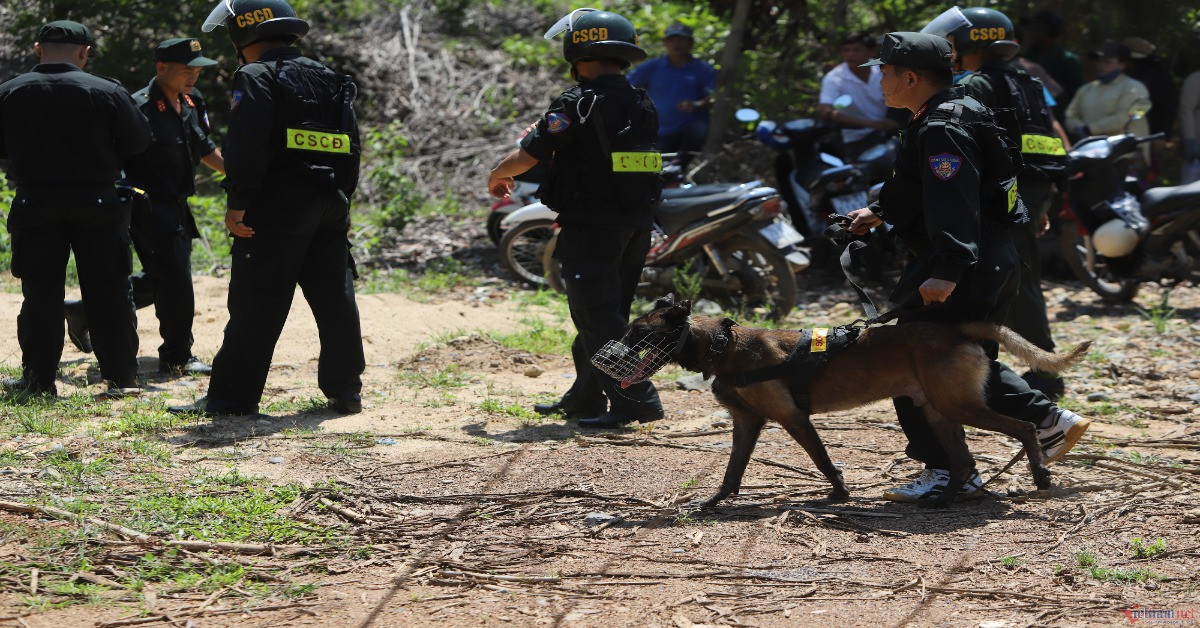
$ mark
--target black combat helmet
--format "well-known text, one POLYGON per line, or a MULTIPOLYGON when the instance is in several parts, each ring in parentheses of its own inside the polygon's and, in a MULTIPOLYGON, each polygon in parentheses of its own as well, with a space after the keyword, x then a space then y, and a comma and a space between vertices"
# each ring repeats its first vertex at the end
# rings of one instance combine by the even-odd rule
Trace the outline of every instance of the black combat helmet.
POLYGON ((646 60, 647 52, 639 47, 637 33, 632 23, 624 17, 610 12, 591 9, 577 9, 563 18, 544 35, 548 40, 560 33, 565 33, 563 44, 563 56, 571 64, 584 60, 605 58, 619 60, 625 69, 633 63, 646 60))
POLYGON ((294 42, 306 35, 309 29, 309 23, 298 18, 293 8, 284 0, 220 0, 203 24, 202 30, 209 33, 218 26, 226 26, 229 30, 231 40, 238 51, 256 42, 267 40, 282 40, 294 42))
POLYGON ((1015 55, 1019 49, 1019 45, 1015 42, 1014 28, 1010 19, 1001 12, 988 8, 977 7, 962 9, 962 15, 969 21, 969 25, 960 25, 948 34, 954 36, 954 47, 960 59, 965 55, 981 53, 1006 59, 1015 55))

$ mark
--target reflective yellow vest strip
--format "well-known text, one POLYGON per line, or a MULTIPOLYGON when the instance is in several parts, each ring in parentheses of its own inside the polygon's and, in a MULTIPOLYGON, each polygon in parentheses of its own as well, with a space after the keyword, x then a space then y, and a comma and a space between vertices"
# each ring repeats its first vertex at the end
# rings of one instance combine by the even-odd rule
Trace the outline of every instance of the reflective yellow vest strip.
POLYGON ((656 152, 612 152, 612 168, 614 172, 651 172, 656 173, 662 171, 662 158, 660 153, 656 152))
POLYGON ((1066 150, 1060 138, 1041 135, 1022 135, 1022 153, 1065 156, 1066 150))
POLYGON ((301 129, 287 128, 286 133, 286 147, 289 149, 306 150, 331 153, 347 154, 351 153, 349 136, 345 134, 323 132, 301 129))

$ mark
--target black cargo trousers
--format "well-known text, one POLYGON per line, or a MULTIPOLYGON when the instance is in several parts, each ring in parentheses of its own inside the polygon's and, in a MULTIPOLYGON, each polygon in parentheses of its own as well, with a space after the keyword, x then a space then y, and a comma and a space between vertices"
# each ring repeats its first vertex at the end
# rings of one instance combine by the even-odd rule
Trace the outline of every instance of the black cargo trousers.
POLYGON ((195 306, 190 259, 192 243, 191 220, 186 197, 173 197, 165 195, 151 195, 151 213, 135 223, 132 233, 133 244, 144 270, 131 277, 135 307, 139 309, 154 304, 162 343, 158 349, 160 362, 169 365, 184 365, 192 356, 193 335, 192 331, 195 306))
MULTIPOLYGON (((981 236, 979 259, 974 268, 967 271, 944 306, 920 309, 900 317, 897 324, 923 321, 954 323, 976 321, 1003 323, 1019 289, 1021 265, 1011 232, 1027 228, 1022 226, 985 228, 981 236)), ((986 391, 988 406, 1003 415, 1036 424, 1044 420, 1053 408, 1052 402, 1040 392, 1031 388, 1016 372, 998 360, 998 346, 993 341, 980 342, 990 360, 986 391)), ((893 398, 899 422, 908 440, 906 454, 931 468, 949 469, 949 461, 921 408, 908 397, 893 398)), ((912 298, 920 306, 919 286, 932 273, 933 257, 919 254, 906 266, 892 300, 901 304, 912 298)))
POLYGON ((266 383, 273 352, 287 317, 298 284, 317 322, 320 344, 317 385, 327 397, 334 398, 346 392, 360 393, 365 361, 348 244, 349 204, 343 194, 291 179, 287 187, 277 186, 259 196, 260 202, 246 210, 243 222, 256 231, 251 238, 234 238, 228 304, 230 316, 220 350, 214 358, 206 410, 215 413, 232 410, 247 411, 257 408, 266 383))
POLYGON ((18 318, 18 338, 22 351, 23 376, 30 389, 52 392, 64 343, 64 304, 66 270, 70 253, 74 252, 80 287, 90 325, 94 349, 103 379, 119 387, 136 387, 138 339, 129 278, 132 262, 128 229, 130 212, 113 185, 47 186, 18 186, 7 224, 12 237, 12 273, 21 280, 24 300, 18 318))
POLYGON ((663 410, 658 394, 651 382, 641 382, 622 389, 617 381, 595 368, 589 359, 609 341, 620 339, 628 326, 631 307, 650 245, 650 230, 641 228, 601 227, 564 221, 557 238, 554 255, 562 264, 562 276, 567 292, 569 308, 577 333, 571 348, 576 374, 574 383, 561 399, 561 405, 575 409, 604 411, 606 395, 610 411, 627 415, 643 415, 663 410))
POLYGON ((1012 237, 1023 266, 1018 289, 1004 324, 1043 350, 1053 351, 1055 347, 1048 320, 1044 295, 1041 284, 1042 271, 1037 239, 1042 220, 1054 199, 1058 199, 1053 186, 1048 180, 1028 180, 1022 178, 1018 184, 1019 193, 1030 214, 1030 222, 1013 228, 1012 237))

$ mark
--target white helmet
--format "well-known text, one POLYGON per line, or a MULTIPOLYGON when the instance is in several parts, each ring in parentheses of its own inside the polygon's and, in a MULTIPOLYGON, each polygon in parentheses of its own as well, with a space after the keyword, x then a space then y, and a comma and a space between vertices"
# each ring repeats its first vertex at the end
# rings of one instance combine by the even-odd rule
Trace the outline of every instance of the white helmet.
POLYGON ((1138 232, 1131 228, 1121 218, 1115 218, 1100 226, 1093 234, 1093 243, 1097 252, 1106 257, 1113 258, 1123 257, 1132 253, 1139 243, 1140 237, 1138 232))

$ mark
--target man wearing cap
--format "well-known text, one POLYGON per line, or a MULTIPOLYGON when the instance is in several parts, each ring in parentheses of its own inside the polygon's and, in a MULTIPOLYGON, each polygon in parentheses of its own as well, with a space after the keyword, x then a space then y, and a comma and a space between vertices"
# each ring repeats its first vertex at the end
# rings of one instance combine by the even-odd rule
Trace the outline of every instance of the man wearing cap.
MULTIPOLYGON (((989 110, 952 83, 951 49, 947 40, 930 34, 901 32, 885 35, 878 58, 868 63, 881 66, 881 88, 888 106, 911 110, 914 118, 902 133, 892 178, 885 183, 876 204, 851 212, 851 232, 862 233, 887 219, 911 257, 889 300, 904 307, 946 302, 945 307, 915 310, 900 317, 900 324, 919 321, 963 322, 980 320, 1002 323, 1018 285, 1020 263, 1009 229, 1028 220, 1015 194, 1015 178, 1019 168, 989 110)), ((997 359, 996 343, 981 343, 992 360, 987 388, 989 405, 1003 414, 1036 424, 1047 462, 1060 459, 1086 431, 1088 421, 1057 407, 997 359)), ((893 399, 900 423, 908 439, 907 455, 926 464, 924 472, 908 485, 885 491, 885 499, 908 502, 924 501, 941 495, 949 483, 949 459, 935 437, 921 408, 907 397, 893 399)), ((963 491, 970 494, 980 487, 978 474, 973 471, 963 491)))
MULTIPOLYGON (((221 153, 208 135, 209 127, 203 101, 194 86, 202 68, 217 62, 202 55, 200 42, 193 38, 174 38, 160 43, 155 50, 155 76, 146 87, 133 94, 133 98, 152 126, 153 140, 148 150, 130 158, 126 168, 126 179, 129 184, 148 193, 151 211, 147 215, 133 214, 131 225, 134 245, 144 270, 131 278, 135 305, 140 308, 154 304, 163 342, 159 349, 159 372, 173 374, 207 374, 211 369, 192 354, 192 324, 194 301, 190 263, 191 240, 199 236, 186 199, 194 193, 194 169, 201 162, 223 173, 224 163, 221 153)), ((69 336, 81 351, 89 349, 87 320, 81 301, 70 301, 65 304, 69 336)))
POLYGON ((13 249, 11 271, 21 280, 24 299, 17 323, 19 343, 22 349, 22 379, 8 383, 10 389, 37 394, 56 394, 56 373, 63 346, 63 303, 66 265, 71 252, 75 253, 80 285, 94 334, 94 347, 103 379, 118 392, 136 387, 138 338, 129 278, 131 259, 127 235, 128 213, 114 185, 128 156, 144 151, 150 140, 150 126, 120 83, 82 72, 95 42, 87 26, 67 20, 48 23, 40 31, 34 49, 41 62, 30 71, 0 85, 0 158, 9 160, 8 178, 17 187, 8 219, 13 249))
MULTIPOLYGON (((1077 138, 1093 135, 1114 135, 1127 131, 1139 135, 1149 134, 1149 126, 1145 117, 1130 122, 1130 115, 1135 110, 1140 110, 1144 113, 1151 109, 1149 93, 1145 86, 1124 73, 1131 59, 1130 50, 1123 45, 1108 41, 1090 55, 1094 59, 1095 79, 1079 88, 1066 110, 1066 130, 1077 138)), ((1145 145, 1145 157, 1149 157, 1149 147, 1145 145)))
POLYGON ((629 72, 628 79, 632 86, 645 89, 659 112, 659 149, 664 152, 697 152, 702 149, 708 135, 709 111, 716 86, 717 72, 709 63, 692 56, 691 52, 694 46, 693 29, 676 21, 664 30, 664 44, 667 54, 644 62, 629 72))

